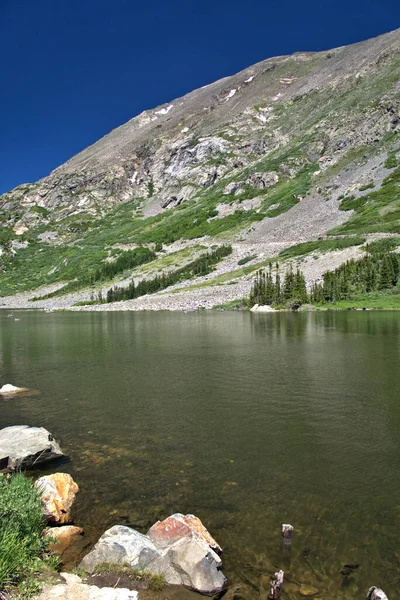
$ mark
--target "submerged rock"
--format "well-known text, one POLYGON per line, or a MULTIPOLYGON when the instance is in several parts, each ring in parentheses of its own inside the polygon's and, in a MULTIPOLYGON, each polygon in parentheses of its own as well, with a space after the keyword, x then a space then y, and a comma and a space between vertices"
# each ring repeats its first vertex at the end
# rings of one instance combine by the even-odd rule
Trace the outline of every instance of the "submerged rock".
POLYGON ((71 560, 79 554, 87 544, 83 535, 83 529, 79 527, 70 525, 48 528, 45 533, 45 536, 52 538, 49 548, 58 556, 63 563, 65 563, 71 560))
POLYGON ((26 425, 19 425, 5 428, 0 430, 0 471, 11 471, 30 468, 60 457, 65 456, 51 433, 44 428, 38 427, 30 427, 26 425))
POLYGON ((304 584, 300 586, 299 594, 304 597, 309 597, 316 596, 317 593, 318 595, 319 590, 311 585, 306 585, 304 584))
POLYGON ((35 486, 40 490, 42 503, 45 510, 46 519, 51 523, 64 524, 69 522, 71 517, 70 512, 75 499, 76 494, 79 490, 78 486, 70 475, 65 473, 56 473, 51 475, 41 477, 35 482, 35 486))
POLYGON ((147 535, 141 534, 133 529, 123 526, 115 526, 105 532, 88 555, 81 561, 80 566, 90 573, 94 572, 97 565, 105 562, 119 564, 128 564, 133 567, 145 569, 154 574, 162 574, 169 585, 182 585, 206 595, 211 595, 222 591, 226 586, 227 581, 220 569, 222 562, 214 548, 221 552, 221 548, 209 533, 198 518, 193 515, 182 515, 178 513, 161 522, 157 522, 149 531, 147 535))

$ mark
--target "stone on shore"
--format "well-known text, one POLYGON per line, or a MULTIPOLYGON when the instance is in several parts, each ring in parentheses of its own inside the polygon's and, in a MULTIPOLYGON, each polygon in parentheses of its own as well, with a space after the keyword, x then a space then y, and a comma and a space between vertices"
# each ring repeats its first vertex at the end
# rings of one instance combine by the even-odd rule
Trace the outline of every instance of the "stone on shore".
POLYGON ((126 588, 116 588, 104 587, 100 588, 96 586, 84 584, 80 577, 66 573, 61 573, 61 577, 64 579, 65 583, 61 583, 53 586, 46 586, 39 595, 36 600, 101 600, 139 600, 139 595, 137 591, 133 591, 126 588))
POLYGON ((128 564, 133 567, 144 569, 153 574, 162 574, 169 585, 181 585, 206 595, 213 595, 223 590, 226 586, 227 581, 220 569, 222 563, 220 558, 213 548, 217 548, 221 551, 219 546, 202 524, 200 520, 192 515, 185 515, 176 514, 161 522, 156 523, 149 531, 146 536, 126 526, 115 526, 104 533, 92 550, 80 563, 80 567, 91 573, 95 572, 96 566, 104 562, 118 564, 128 564))
POLYGON ((250 312, 266 313, 271 312, 276 312, 276 310, 269 305, 261 305, 255 304, 250 310, 250 312))
POLYGON ((83 535, 83 529, 79 527, 70 525, 66 525, 64 526, 48 528, 45 533, 46 538, 51 536, 52 540, 49 547, 60 559, 64 563, 71 561, 75 557, 80 554, 87 543, 83 535))
POLYGON ((0 471, 14 471, 20 469, 25 469, 40 465, 51 460, 65 456, 61 450, 60 446, 54 439, 52 434, 44 428, 38 427, 32 427, 25 425, 19 425, 4 428, 0 430, 0 471))
POLYGON ((78 486, 70 475, 65 473, 56 473, 51 475, 41 477, 35 482, 35 486, 41 493, 41 499, 45 512, 46 519, 50 523, 65 524, 69 522, 71 518, 71 508, 75 500, 76 493, 80 490, 78 486))

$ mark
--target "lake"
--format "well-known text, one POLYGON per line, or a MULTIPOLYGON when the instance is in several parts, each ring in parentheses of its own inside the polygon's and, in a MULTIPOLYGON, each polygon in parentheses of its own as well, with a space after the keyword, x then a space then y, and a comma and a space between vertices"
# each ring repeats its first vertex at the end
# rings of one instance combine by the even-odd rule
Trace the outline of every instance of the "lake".
POLYGON ((242 583, 242 598, 266 597, 263 587, 270 573, 282 567, 291 579, 285 598, 300 598, 295 584, 310 584, 320 589, 319 599, 363 598, 371 585, 381 586, 390 598, 396 598, 400 581, 400 552, 398 527, 400 515, 400 312, 347 312, 254 314, 237 312, 163 313, 56 313, 13 311, 19 321, 7 317, 8 311, 0 311, 0 384, 9 383, 37 390, 37 394, 1 400, 0 427, 18 424, 43 426, 51 431, 71 460, 57 469, 71 473, 81 489, 73 515, 92 543, 113 524, 128 524, 143 532, 156 520, 178 511, 197 514, 224 549, 224 574, 233 582, 242 583), (280 535, 281 523, 292 523, 296 533, 291 548, 283 547, 280 535))

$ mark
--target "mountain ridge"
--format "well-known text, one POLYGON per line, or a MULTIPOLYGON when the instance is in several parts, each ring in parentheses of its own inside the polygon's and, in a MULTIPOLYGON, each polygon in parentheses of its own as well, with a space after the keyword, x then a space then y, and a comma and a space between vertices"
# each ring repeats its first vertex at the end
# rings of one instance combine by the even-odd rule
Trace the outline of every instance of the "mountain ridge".
POLYGON ((258 258, 265 258, 273 244, 288 245, 328 235, 384 235, 400 233, 400 211, 396 183, 385 185, 392 173, 396 179, 399 155, 398 132, 400 128, 400 29, 373 39, 323 52, 303 52, 267 59, 170 102, 141 113, 62 164, 35 184, 24 184, 0 197, 2 255, 0 293, 9 294, 12 276, 17 279, 17 289, 33 289, 44 284, 81 278, 80 268, 69 272, 61 265, 79 244, 89 273, 105 260, 113 260, 122 250, 115 244, 165 244, 164 252, 178 242, 188 247, 188 240, 197 239, 206 246, 227 241, 262 245, 258 258), (32 258, 40 267, 41 276, 20 277, 17 266, 32 258))

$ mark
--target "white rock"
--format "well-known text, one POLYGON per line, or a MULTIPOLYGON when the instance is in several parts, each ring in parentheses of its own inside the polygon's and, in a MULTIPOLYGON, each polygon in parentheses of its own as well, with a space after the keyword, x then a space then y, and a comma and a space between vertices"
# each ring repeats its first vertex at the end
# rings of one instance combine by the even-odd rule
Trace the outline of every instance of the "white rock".
POLYGON ((4 384, 0 389, 0 394, 17 393, 26 389, 27 388, 19 388, 10 384, 4 384))

